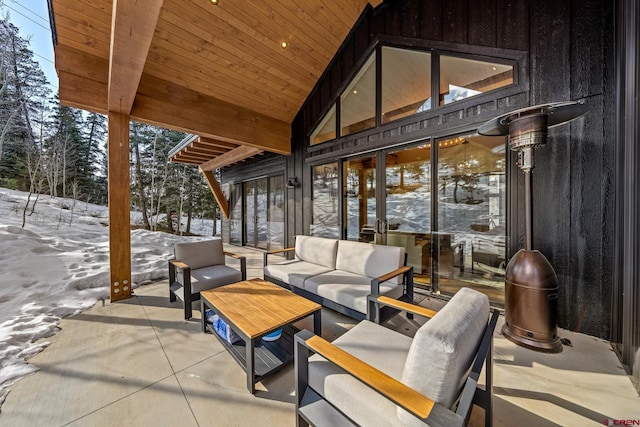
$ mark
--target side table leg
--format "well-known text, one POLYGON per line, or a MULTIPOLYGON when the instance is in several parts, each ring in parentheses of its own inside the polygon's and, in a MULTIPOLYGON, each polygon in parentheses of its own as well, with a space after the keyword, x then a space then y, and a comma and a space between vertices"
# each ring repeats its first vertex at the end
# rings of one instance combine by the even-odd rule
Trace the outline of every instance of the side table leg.
POLYGON ((313 313, 314 317, 314 334, 321 336, 321 309, 320 309, 313 313))
POLYGON ((255 393, 254 363, 255 363, 254 357, 255 339, 250 339, 245 342, 246 350, 246 361, 247 383, 247 387, 251 394, 255 393))
POLYGON ((201 323, 202 331, 205 332, 206 332, 206 328, 205 309, 205 305, 203 300, 201 300, 201 323))

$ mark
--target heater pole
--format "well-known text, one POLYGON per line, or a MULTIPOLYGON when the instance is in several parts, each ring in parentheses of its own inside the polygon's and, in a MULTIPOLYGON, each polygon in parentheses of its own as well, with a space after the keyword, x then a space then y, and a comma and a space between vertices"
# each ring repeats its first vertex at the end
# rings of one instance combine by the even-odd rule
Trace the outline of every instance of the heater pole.
POLYGON ((525 190, 524 194, 525 198, 525 250, 532 250, 533 245, 532 238, 532 199, 531 201, 532 193, 531 189, 532 185, 532 180, 531 171, 524 171, 525 186, 525 190))

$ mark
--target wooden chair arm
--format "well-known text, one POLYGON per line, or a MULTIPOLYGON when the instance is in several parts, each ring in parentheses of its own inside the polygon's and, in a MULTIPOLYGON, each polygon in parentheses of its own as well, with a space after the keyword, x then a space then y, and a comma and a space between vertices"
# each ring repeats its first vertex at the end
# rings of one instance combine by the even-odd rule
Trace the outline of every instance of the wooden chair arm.
POLYGON ((431 318, 437 314, 437 311, 429 309, 410 303, 398 300, 385 296, 378 296, 375 300, 381 304, 381 305, 385 305, 405 311, 409 313, 415 314, 423 316, 427 318, 431 318))
POLYGON ((168 261, 177 268, 184 270, 185 269, 190 268, 188 265, 180 261, 174 259, 168 261))
POLYGON ((246 280, 246 256, 244 256, 230 252, 226 251, 224 251, 224 255, 236 259, 238 259, 240 262, 241 280, 246 280))
POLYGON ((224 251, 224 255, 227 256, 237 259, 240 259, 244 257, 241 255, 226 251, 224 251))
POLYGON ((427 418, 435 405, 434 401, 390 376, 368 364, 318 336, 314 335, 305 341, 306 347, 325 358, 376 391, 421 419, 427 418))
POLYGON ((387 281, 391 279, 407 272, 411 269, 411 267, 405 266, 399 268, 384 275, 377 277, 377 281, 382 282, 387 281))

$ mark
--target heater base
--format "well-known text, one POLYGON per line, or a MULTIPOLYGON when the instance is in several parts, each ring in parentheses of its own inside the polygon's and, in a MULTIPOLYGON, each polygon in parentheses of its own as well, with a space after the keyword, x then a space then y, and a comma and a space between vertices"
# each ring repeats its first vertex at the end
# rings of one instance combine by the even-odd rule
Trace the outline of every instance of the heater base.
POLYGON ((536 340, 516 334, 510 330, 506 323, 502 328, 501 332, 509 341, 526 348, 537 351, 549 353, 558 353, 562 352, 563 348, 559 338, 548 341, 542 341, 536 340))

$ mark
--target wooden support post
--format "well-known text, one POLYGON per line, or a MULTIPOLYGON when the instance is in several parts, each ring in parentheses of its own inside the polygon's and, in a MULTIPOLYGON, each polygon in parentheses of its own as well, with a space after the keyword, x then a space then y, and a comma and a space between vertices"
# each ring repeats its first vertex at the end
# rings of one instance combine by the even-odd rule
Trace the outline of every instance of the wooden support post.
POLYGON ((129 116, 112 112, 108 113, 108 201, 109 223, 110 261, 110 286, 112 302, 131 297, 131 248, 130 225, 130 187, 129 164, 129 116))
POLYGON ((209 186, 216 200, 221 211, 226 219, 229 219, 229 205, 227 201, 213 172, 200 169, 200 171, 203 175, 209 186))

